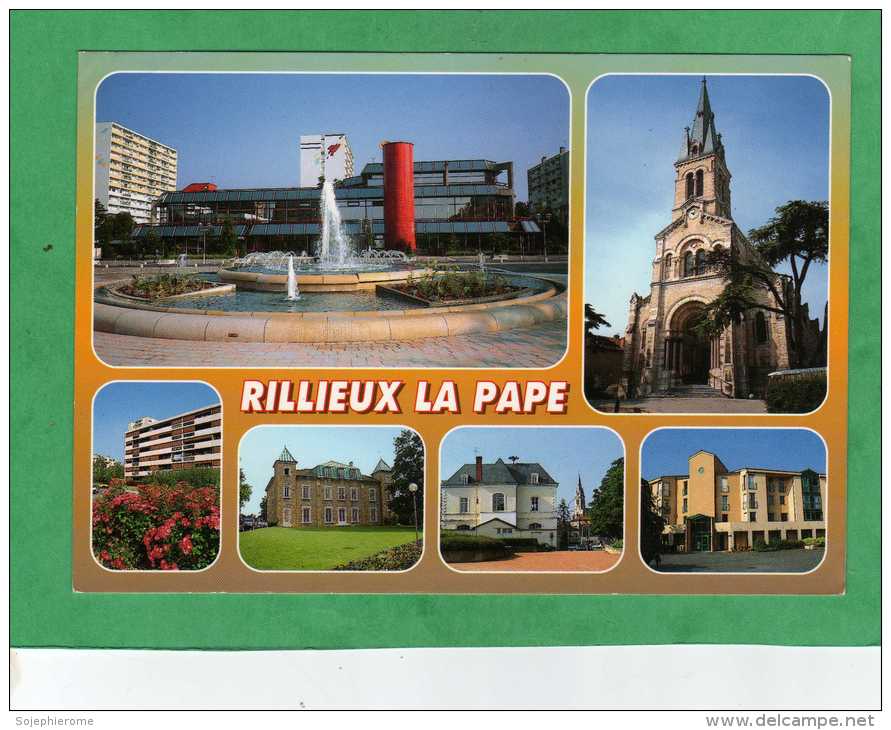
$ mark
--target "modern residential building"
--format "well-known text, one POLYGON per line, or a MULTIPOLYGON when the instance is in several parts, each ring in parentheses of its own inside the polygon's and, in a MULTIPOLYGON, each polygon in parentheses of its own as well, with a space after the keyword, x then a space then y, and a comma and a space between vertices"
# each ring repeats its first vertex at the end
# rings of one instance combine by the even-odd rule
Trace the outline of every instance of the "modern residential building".
POLYGON ((559 152, 551 157, 542 157, 540 163, 528 169, 527 176, 530 212, 534 214, 549 211, 555 215, 565 224, 568 220, 569 202, 569 151, 564 147, 560 147, 559 152))
POLYGON ((354 162, 353 153, 346 135, 342 133, 328 133, 324 134, 301 135, 299 143, 300 157, 300 187, 318 187, 320 178, 325 177, 333 181, 337 181, 352 177, 354 173, 354 162))
POLYGON ((558 484, 539 463, 506 463, 500 457, 495 463, 483 463, 482 456, 477 456, 474 463, 465 464, 441 483, 441 529, 446 530, 471 530, 483 535, 497 537, 532 537, 542 544, 557 546, 556 492, 558 484))
POLYGON ((795 471, 750 467, 728 470, 714 453, 700 451, 689 457, 689 473, 680 475, 664 475, 648 480, 655 507, 659 510, 666 524, 663 535, 665 548, 683 551, 731 551, 751 548, 759 541, 771 543, 783 540, 798 540, 810 537, 825 537, 826 475, 811 470, 795 471))
POLYGON ((164 193, 177 189, 177 152, 174 148, 129 129, 115 122, 100 122, 96 124, 95 155, 95 186, 94 195, 111 214, 129 212, 137 224, 150 223, 154 201, 164 193))
MULTIPOLYGON (((414 229, 415 239, 407 246, 426 253, 445 254, 454 245, 473 247, 488 244, 492 236, 522 238, 527 251, 540 244, 541 231, 534 221, 517 219, 514 213, 513 163, 472 159, 464 160, 414 161, 406 166, 393 166, 399 175, 384 176, 384 163, 367 163, 358 174, 336 183, 335 194, 345 233, 355 240, 358 248, 399 246, 406 239, 405 228, 414 229), (415 193, 406 200, 403 191, 407 188, 415 193), (391 206, 387 217, 388 199, 400 204, 391 206)), ((259 188, 188 192, 165 192, 158 201, 156 232, 159 237, 184 244, 219 235, 225 219, 232 221, 244 251, 283 250, 312 251, 321 231, 320 188, 315 185, 297 188, 259 188)), ((147 235, 147 226, 136 227, 136 237, 147 235)), ((390 143, 386 147, 403 150, 408 143, 390 143)))
POLYGON ((380 459, 370 475, 365 475, 352 462, 345 464, 332 460, 306 469, 298 468, 298 463, 286 446, 272 465, 273 473, 265 489, 267 521, 280 527, 328 527, 358 525, 378 525, 387 522, 391 516, 388 504, 388 486, 391 482, 391 467, 380 459))
POLYGON ((130 423, 124 437, 124 460, 125 478, 145 477, 157 471, 197 468, 219 468, 221 463, 221 404, 214 404, 164 419, 145 416, 130 423))

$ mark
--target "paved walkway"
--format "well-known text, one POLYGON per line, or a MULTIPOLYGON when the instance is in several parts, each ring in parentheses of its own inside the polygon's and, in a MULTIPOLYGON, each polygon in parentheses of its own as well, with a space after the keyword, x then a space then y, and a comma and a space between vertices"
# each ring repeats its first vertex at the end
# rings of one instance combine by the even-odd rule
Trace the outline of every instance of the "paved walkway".
MULTIPOLYGON (((755 399, 748 400, 727 398, 723 396, 697 398, 669 397, 644 398, 633 400, 624 400, 620 402, 620 413, 715 413, 738 414, 760 414, 767 413, 766 405, 763 400, 755 399)), ((614 400, 609 401, 595 401, 591 405, 602 412, 610 413, 614 412, 614 400)))
POLYGON ((701 552, 668 554, 662 555, 659 570, 663 572, 717 572, 768 573, 783 572, 798 573, 811 571, 823 560, 824 550, 812 550, 797 549, 768 552, 749 551, 745 552, 701 552))
POLYGON ((503 560, 461 563, 449 563, 450 567, 464 571, 535 571, 598 572, 607 570, 617 563, 621 555, 608 553, 604 551, 555 551, 546 552, 517 553, 513 557, 503 560))
POLYGON ((95 350, 103 361, 113 366, 194 367, 354 367, 361 368, 388 367, 453 368, 457 367, 532 368, 549 367, 561 359, 566 347, 566 319, 561 319, 532 327, 498 332, 404 341, 316 344, 290 343, 231 343, 147 338, 98 332, 93 333, 95 350))

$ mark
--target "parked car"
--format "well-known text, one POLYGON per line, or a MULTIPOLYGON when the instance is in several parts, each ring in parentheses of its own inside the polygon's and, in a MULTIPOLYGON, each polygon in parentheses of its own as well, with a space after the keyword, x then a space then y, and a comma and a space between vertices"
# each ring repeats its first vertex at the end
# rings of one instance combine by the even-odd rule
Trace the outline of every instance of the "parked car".
POLYGON ((240 531, 249 531, 256 528, 256 524, 255 518, 251 515, 241 515, 240 520, 240 531))

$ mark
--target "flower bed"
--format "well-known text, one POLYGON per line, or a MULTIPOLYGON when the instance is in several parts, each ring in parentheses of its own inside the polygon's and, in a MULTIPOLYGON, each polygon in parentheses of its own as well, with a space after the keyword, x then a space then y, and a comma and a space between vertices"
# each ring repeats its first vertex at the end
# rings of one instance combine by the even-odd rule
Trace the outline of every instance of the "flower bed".
POLYGON ((362 559, 357 560, 336 566, 333 570, 392 571, 407 570, 416 564, 422 554, 422 543, 411 542, 407 544, 397 546, 362 559))
POLYGON ((199 570, 213 563, 219 549, 219 492, 216 486, 193 487, 183 481, 174 485, 144 484, 125 487, 118 483, 93 498, 92 537, 94 556, 105 567, 117 570, 199 570))
POLYGON ((197 277, 163 273, 152 276, 146 276, 134 275, 131 283, 117 287, 116 293, 126 296, 146 301, 151 301, 201 292, 205 290, 217 288, 217 284, 197 277))
POLYGON ((429 306, 440 306, 497 301, 516 297, 531 290, 511 284, 505 277, 498 275, 488 275, 482 271, 452 271, 442 272, 435 271, 418 278, 410 277, 403 282, 393 283, 386 286, 379 285, 378 289, 415 300, 429 306))

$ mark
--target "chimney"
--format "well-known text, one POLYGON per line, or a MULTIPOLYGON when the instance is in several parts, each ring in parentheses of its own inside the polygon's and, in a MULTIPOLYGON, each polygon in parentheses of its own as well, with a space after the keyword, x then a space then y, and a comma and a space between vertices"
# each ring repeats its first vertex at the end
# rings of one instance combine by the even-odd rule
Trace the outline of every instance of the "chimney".
POLYGON ((565 153, 566 149, 565 147, 561 146, 559 149, 559 153, 561 154, 565 153))
POLYGON ((476 456, 476 480, 479 484, 483 479, 483 473, 482 456, 476 456))

